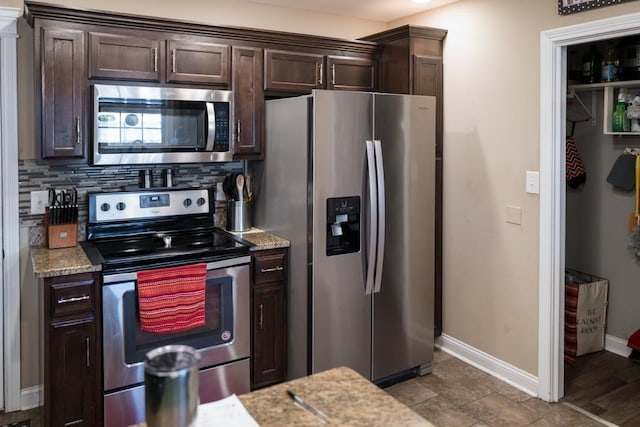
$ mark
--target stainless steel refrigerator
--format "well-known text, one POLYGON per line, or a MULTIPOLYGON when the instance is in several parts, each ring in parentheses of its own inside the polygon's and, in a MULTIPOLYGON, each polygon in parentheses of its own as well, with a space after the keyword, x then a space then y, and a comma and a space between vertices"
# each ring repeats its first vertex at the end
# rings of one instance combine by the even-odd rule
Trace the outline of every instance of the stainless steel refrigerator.
POLYGON ((423 96, 316 90, 309 96, 266 101, 266 160, 251 165, 259 187, 253 213, 254 225, 290 240, 288 307, 288 377, 293 378, 339 366, 349 366, 373 381, 381 381, 405 372, 430 373, 433 353, 434 336, 435 98, 423 96))

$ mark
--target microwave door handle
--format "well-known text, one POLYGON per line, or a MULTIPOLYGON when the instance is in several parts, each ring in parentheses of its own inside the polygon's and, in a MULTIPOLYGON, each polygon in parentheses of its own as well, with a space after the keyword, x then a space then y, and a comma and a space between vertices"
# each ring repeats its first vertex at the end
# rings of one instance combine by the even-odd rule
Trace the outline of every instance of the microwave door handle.
POLYGON ((212 152, 214 148, 216 124, 215 116, 215 110, 213 102, 206 102, 206 116, 205 118, 208 125, 206 148, 205 147, 206 152, 212 152))

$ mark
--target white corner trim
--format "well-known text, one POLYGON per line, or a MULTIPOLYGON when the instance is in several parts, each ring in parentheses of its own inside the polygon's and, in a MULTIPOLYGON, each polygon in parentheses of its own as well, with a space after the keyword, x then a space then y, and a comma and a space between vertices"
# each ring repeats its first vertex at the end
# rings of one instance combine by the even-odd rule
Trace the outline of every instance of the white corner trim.
POLYGON ((640 13, 634 13, 541 32, 540 57, 540 189, 539 282, 539 337, 538 360, 539 398, 550 401, 557 401, 564 395, 563 384, 564 380, 562 315, 564 302, 565 219, 565 154, 564 139, 565 135, 566 47, 575 44, 640 33, 640 13))
POLYGON ((630 355, 632 351, 630 347, 627 346, 627 340, 623 339, 607 334, 605 337, 605 350, 626 358, 630 355))
POLYGON ((449 354, 503 381, 515 387, 532 396, 537 397, 538 383, 538 378, 533 375, 491 355, 483 352, 463 342, 443 333, 436 341, 436 347, 449 354))
MULTIPOLYGON (((17 27, 16 16, 1 15, 4 19, 0 19, 0 80, 0 163, 1 180, 0 189, 2 216, 2 247, 4 251, 1 286, 3 306, 3 336, 2 340, 4 371, 4 410, 8 412, 20 409, 20 375, 21 371, 20 358, 20 282, 19 259, 19 234, 18 229, 19 219, 18 172, 18 134, 17 101, 17 27)), ((7 8, 2 8, 0 13, 8 13, 7 8)))
POLYGON ((34 408, 43 405, 43 397, 44 387, 41 385, 36 385, 21 390, 21 410, 26 410, 34 408))

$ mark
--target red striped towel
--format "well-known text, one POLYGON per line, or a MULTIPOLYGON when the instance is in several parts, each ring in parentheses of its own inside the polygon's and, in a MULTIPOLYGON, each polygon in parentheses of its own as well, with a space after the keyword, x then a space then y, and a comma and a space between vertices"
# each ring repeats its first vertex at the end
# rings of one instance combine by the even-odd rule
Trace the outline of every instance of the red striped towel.
POLYGON ((140 327, 142 331, 158 333, 170 333, 182 331, 204 325, 205 317, 206 263, 144 271, 137 272, 137 285, 139 308, 140 327))

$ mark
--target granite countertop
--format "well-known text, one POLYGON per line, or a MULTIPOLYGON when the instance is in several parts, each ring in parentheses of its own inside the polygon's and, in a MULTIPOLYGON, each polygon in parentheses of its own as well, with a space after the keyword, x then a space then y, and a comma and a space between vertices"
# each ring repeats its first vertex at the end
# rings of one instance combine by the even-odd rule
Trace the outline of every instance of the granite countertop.
POLYGON ((35 277, 42 278, 68 275, 80 273, 100 271, 102 265, 93 265, 80 245, 69 248, 52 249, 44 248, 31 248, 31 259, 35 277))
POLYGON ((247 231, 243 232, 234 232, 222 229, 226 232, 251 245, 250 251, 252 251, 290 247, 290 242, 287 240, 254 227, 247 231))
POLYGON ((421 417, 409 408, 350 368, 340 367, 321 372, 307 377, 303 377, 243 395, 237 396, 248 411, 260 426, 281 425, 312 426, 323 425, 322 420, 293 402, 286 392, 289 389, 328 416, 328 424, 359 426, 387 426, 391 425, 414 426, 432 426, 432 424, 421 417))
MULTIPOLYGON (((238 396, 239 400, 257 423, 261 426, 320 426, 325 424, 320 418, 295 403, 287 394, 287 389, 292 391, 327 416, 329 425, 369 426, 411 426, 434 427, 431 423, 414 412, 409 408, 353 370, 346 367, 339 367, 238 396)), ((207 420, 208 425, 214 425, 216 420, 207 420)), ((146 423, 140 423, 134 427, 146 427, 146 423)))

